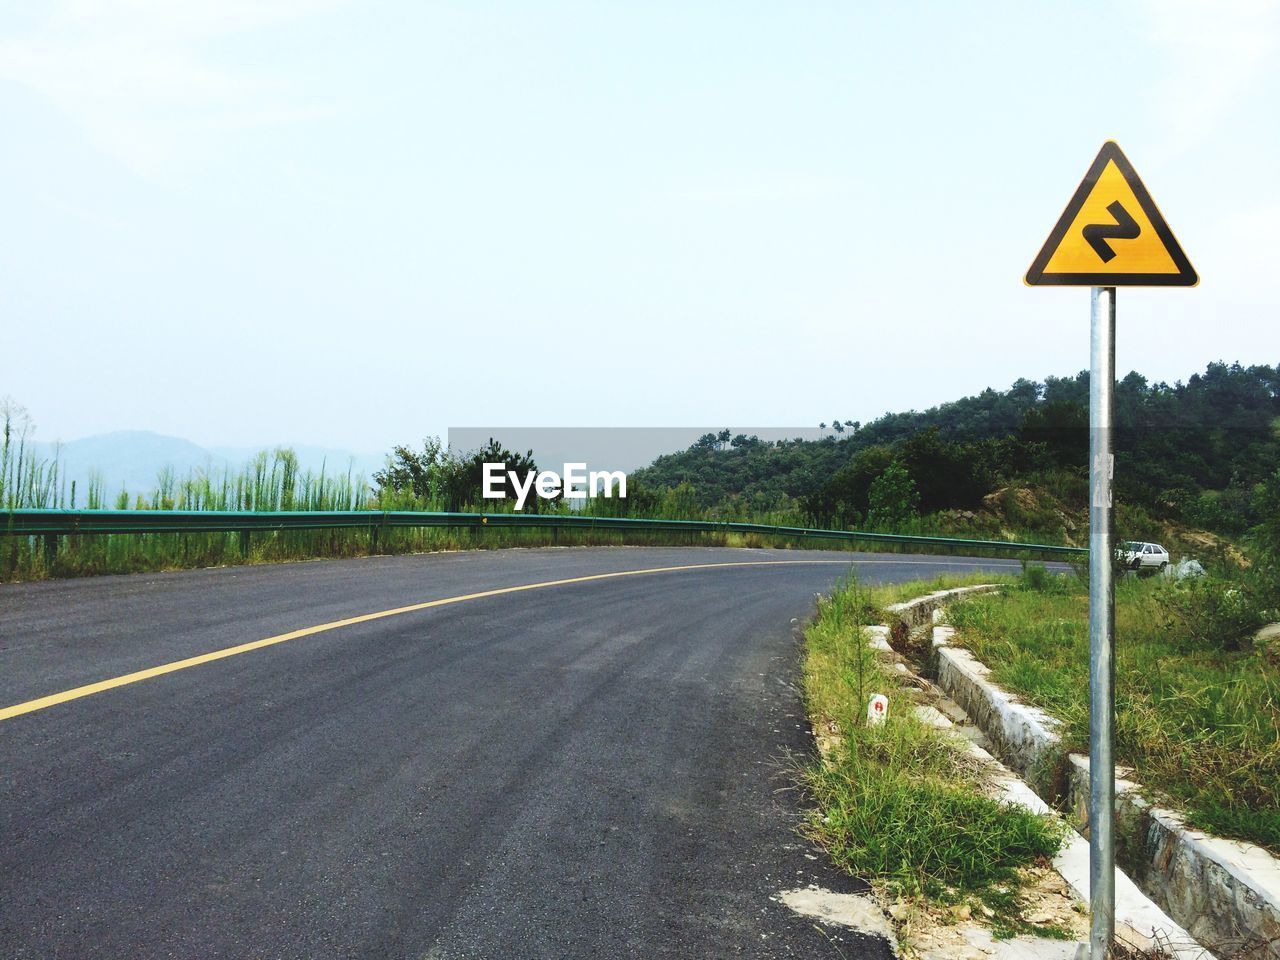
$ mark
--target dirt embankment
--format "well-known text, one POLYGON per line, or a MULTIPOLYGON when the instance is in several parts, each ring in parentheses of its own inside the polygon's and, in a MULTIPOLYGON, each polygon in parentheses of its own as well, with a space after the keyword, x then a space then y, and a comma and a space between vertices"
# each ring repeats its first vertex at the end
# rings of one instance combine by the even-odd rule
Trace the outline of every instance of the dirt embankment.
MULTIPOLYGON (((1048 540, 1059 541, 1071 546, 1087 546, 1089 522, 1087 506, 1069 504, 1045 489, 1012 485, 996 490, 984 497, 980 510, 949 510, 944 516, 960 528, 1002 539, 1016 539, 1030 530, 1039 532, 1048 540)), ((1223 557, 1241 566, 1248 566, 1248 561, 1234 544, 1212 533, 1172 521, 1146 519, 1136 522, 1127 517, 1122 505, 1118 522, 1118 533, 1121 538, 1156 540, 1168 548, 1175 562, 1185 557, 1192 557, 1202 561, 1223 557)))

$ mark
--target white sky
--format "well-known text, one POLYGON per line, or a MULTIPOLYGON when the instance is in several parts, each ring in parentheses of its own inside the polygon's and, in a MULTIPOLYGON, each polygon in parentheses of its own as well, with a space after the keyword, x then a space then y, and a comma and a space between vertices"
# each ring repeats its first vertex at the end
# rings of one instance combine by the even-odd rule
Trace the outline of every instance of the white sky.
POLYGON ((319 2, 315 0, 71 0, 46 4, 0 3, 0 391, 28 406, 46 441, 121 429, 151 429, 208 444, 318 443, 369 452, 469 424, 587 425, 806 424, 929 405, 1025 376, 1070 375, 1088 364, 1088 290, 1025 289, 1019 280, 1104 138, 1120 141, 1203 277, 1198 289, 1120 291, 1118 365, 1160 379, 1184 378, 1213 359, 1280 362, 1276 265, 1280 263, 1279 14, 1276 3, 653 3, 319 2))

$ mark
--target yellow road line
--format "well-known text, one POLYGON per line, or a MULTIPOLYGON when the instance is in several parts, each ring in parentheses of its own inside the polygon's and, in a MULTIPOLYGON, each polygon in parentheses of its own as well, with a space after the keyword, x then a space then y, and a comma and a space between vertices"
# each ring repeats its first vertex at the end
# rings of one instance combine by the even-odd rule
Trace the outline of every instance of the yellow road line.
POLYGON ((736 561, 685 565, 613 572, 500 588, 423 602, 325 623, 225 648, 74 688, 0 709, 0 721, 45 709, 63 703, 251 651, 337 629, 422 610, 478 599, 538 589, 623 577, 713 568, 780 565, 821 564, 849 564, 849 559, 818 560, 736 561))

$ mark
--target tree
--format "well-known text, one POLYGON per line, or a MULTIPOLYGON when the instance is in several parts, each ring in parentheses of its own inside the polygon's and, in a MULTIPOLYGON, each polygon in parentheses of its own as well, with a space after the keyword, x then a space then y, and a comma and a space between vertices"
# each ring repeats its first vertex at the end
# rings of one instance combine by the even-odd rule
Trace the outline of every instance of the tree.
POLYGON ((875 479, 894 461, 893 451, 888 446, 873 446, 859 452, 850 463, 838 470, 815 492, 802 497, 801 503, 812 522, 819 526, 837 525, 856 526, 867 512, 870 488, 875 479))
MULTIPOLYGON (((1018 380, 1005 390, 991 389, 925 410, 889 413, 869 423, 836 431, 831 421, 822 422, 820 437, 753 448, 738 446, 734 457, 714 456, 702 448, 665 456, 632 475, 659 490, 689 482, 702 508, 737 510, 746 502, 765 504, 764 510, 788 510, 798 500, 808 521, 823 526, 858 523, 867 514, 869 487, 893 458, 901 462, 917 486, 921 513, 959 508, 979 510, 984 496, 1001 485, 1049 486, 1056 497, 1074 507, 1086 505, 1088 372, 1068 376, 1018 380), (872 447, 890 451, 887 460, 877 452, 874 465, 854 462, 872 447)), ((1135 373, 1122 377, 1116 388, 1116 482, 1118 499, 1157 518, 1176 518, 1229 535, 1238 535, 1262 519, 1251 493, 1280 467, 1280 371, 1271 366, 1213 363, 1181 384, 1150 381, 1135 373)), ((718 433, 716 446, 732 441, 718 433)))
MULTIPOLYGON (((506 499, 513 501, 518 496, 509 474, 514 473, 521 477, 530 472, 536 474, 538 469, 531 450, 522 455, 508 450, 491 437, 486 445, 469 456, 449 459, 444 462, 444 494, 450 511, 462 510, 470 506, 493 504, 483 499, 483 467, 485 463, 502 463, 503 480, 500 486, 506 499)), ((526 512, 537 512, 542 499, 535 495, 526 500, 524 508, 526 512)))
MULTIPOLYGON (((444 450, 439 438, 424 439, 421 453, 398 445, 388 457, 383 470, 375 472, 374 479, 379 488, 380 499, 385 503, 388 497, 412 497, 415 507, 458 511, 483 504, 483 464, 488 463, 503 463, 502 489, 507 499, 517 496, 508 473, 520 475, 538 470, 531 451, 521 454, 509 451, 493 438, 482 448, 468 455, 457 455, 444 450)), ((526 501, 526 510, 538 511, 539 497, 526 501)))
POLYGON ((1087 464, 1088 444, 1088 417, 1087 408, 1069 400, 1053 400, 1029 411, 1023 419, 1018 432, 1019 439, 1028 444, 1041 444, 1056 466, 1077 468, 1087 464))
POLYGON ((392 492, 398 494, 407 494, 420 501, 431 501, 437 493, 433 484, 442 461, 442 447, 439 438, 430 437, 423 440, 422 452, 416 452, 405 446, 396 446, 387 458, 383 469, 374 473, 373 478, 381 492, 392 492))
POLYGON ((1255 511, 1262 520, 1255 530, 1255 539, 1262 555, 1272 574, 1280 585, 1280 469, 1278 469, 1262 484, 1255 491, 1255 511))
POLYGON ((919 516, 919 494, 909 472, 900 462, 894 461, 871 485, 869 492, 868 522, 873 527, 895 527, 919 516))
POLYGON ((974 509, 981 506, 982 497, 996 486, 977 443, 958 443, 941 440, 937 427, 931 427, 918 433, 899 445, 897 459, 917 485, 920 509, 927 513, 954 508, 974 509))

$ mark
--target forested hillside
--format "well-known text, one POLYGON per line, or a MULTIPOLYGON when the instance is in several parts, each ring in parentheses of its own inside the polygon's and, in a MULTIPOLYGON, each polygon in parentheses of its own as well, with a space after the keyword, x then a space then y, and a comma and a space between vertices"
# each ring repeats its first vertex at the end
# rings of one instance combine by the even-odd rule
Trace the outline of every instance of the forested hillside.
MULTIPOLYGON (((1072 528, 1071 512, 1083 509, 1086 490, 1088 372, 1073 377, 1018 381, 1005 391, 990 390, 924 411, 888 414, 869 424, 835 423, 832 435, 818 441, 763 442, 753 437, 708 434, 687 450, 662 457, 632 476, 639 488, 656 491, 684 488, 700 505, 730 515, 794 508, 813 524, 899 526, 917 515, 941 515, 954 522, 984 526, 976 511, 998 507, 1025 525, 1072 528)), ((1119 382, 1116 397, 1117 493, 1122 502, 1121 518, 1139 526, 1172 521, 1234 537, 1260 523, 1267 503, 1262 486, 1280 470, 1280 373, 1276 367, 1215 363, 1181 383, 1152 383, 1136 372, 1119 382)))

